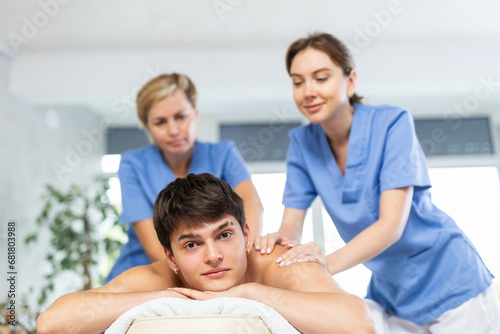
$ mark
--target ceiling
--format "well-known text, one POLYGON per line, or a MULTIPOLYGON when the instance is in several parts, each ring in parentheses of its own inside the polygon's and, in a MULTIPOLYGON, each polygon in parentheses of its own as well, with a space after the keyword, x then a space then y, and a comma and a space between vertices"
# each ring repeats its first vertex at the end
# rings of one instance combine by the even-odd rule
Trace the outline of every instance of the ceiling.
POLYGON ((418 40, 432 38, 444 40, 450 38, 471 39, 500 36, 500 3, 495 0, 443 0, 439 1, 385 0, 363 0, 345 1, 311 0, 307 1, 289 0, 159 0, 136 1, 110 0, 105 1, 91 0, 22 0, 3 0, 0 6, 0 27, 2 34, 0 42, 9 46, 8 33, 21 33, 24 19, 41 24, 39 33, 24 46, 20 47, 20 52, 53 52, 71 50, 84 52, 110 50, 128 51, 140 49, 156 50, 174 47, 188 48, 193 46, 220 47, 250 46, 259 47, 277 43, 286 43, 309 32, 318 30, 332 32, 347 41, 352 38, 357 28, 362 28, 374 18, 374 12, 393 11, 392 17, 377 39, 391 40, 406 39, 418 40), (37 15, 41 10, 52 15, 44 26, 43 14, 37 15))
MULTIPOLYGON (((331 32, 352 48, 360 79, 358 89, 371 102, 404 103, 417 106, 421 113, 442 112, 454 103, 463 103, 483 81, 500 82, 500 2, 495 0, 444 0, 440 1, 380 0, 331 1, 323 0, 147 0, 143 1, 49 0, 3 0, 0 4, 0 53, 9 54, 12 60, 9 85, 11 93, 27 103, 39 107, 66 110, 82 106, 100 115, 108 115, 121 104, 132 110, 135 92, 142 83, 160 72, 184 71, 194 79, 198 87, 200 108, 211 114, 248 114, 248 110, 268 110, 293 106, 283 59, 287 46, 294 40, 316 31, 331 32), (433 100, 433 109, 426 108, 423 102, 433 100)), ((491 111, 500 105, 500 88, 493 85, 492 95, 481 104, 491 111)), ((128 123, 137 122, 132 112, 114 121, 128 123)))

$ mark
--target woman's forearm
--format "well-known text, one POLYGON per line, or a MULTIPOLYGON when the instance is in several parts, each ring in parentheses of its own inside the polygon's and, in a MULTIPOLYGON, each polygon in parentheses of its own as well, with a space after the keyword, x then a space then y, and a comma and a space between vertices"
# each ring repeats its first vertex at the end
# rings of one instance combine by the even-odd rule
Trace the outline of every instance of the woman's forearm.
POLYGON ((259 237, 262 232, 262 224, 263 206, 259 197, 256 189, 251 180, 250 179, 243 181, 234 188, 234 191, 243 199, 245 216, 247 223, 249 224, 251 233, 253 237, 259 237))
POLYGON ((161 260, 165 259, 165 255, 164 250, 161 244, 158 239, 154 226, 152 219, 146 219, 138 222, 132 223, 132 228, 133 228, 142 247, 144 251, 152 263, 161 260))
POLYGON ((378 255, 388 248, 398 240, 400 236, 399 232, 393 229, 384 227, 382 222, 378 221, 363 231, 350 241, 343 247, 331 254, 325 256, 328 272, 332 275, 339 273, 371 259, 378 255))
POLYGON ((281 235, 289 239, 299 242, 301 241, 303 225, 304 219, 305 219, 306 211, 301 209, 290 208, 286 207, 284 211, 282 222, 278 232, 281 235))
POLYGON ((346 245, 335 252, 325 257, 329 273, 333 275, 370 260, 384 251, 398 241, 401 237, 406 226, 410 210, 413 193, 413 187, 400 188, 382 191, 380 202, 379 219, 360 233, 346 244, 346 245))
POLYGON ((252 199, 253 200, 248 200, 244 202, 244 206, 245 216, 246 220, 250 227, 251 234, 256 237, 261 235, 262 231, 263 208, 260 200, 252 199))

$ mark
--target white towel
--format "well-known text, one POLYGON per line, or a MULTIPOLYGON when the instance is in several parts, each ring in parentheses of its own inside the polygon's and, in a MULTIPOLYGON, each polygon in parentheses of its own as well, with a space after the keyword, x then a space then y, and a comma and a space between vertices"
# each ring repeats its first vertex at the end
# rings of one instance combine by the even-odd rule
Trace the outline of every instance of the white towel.
POLYGON ((376 329, 378 334, 382 334, 389 333, 389 331, 386 324, 386 319, 387 315, 386 311, 382 308, 382 306, 373 300, 366 298, 364 300, 367 305, 369 309, 375 324, 376 329))
POLYGON ((265 304, 255 301, 242 298, 223 297, 211 299, 203 301, 178 298, 169 297, 157 299, 144 303, 133 308, 124 313, 106 330, 105 334, 124 334, 135 319, 173 315, 184 315, 188 316, 195 315, 255 315, 261 318, 273 334, 288 334, 299 333, 284 317, 275 310, 265 304))

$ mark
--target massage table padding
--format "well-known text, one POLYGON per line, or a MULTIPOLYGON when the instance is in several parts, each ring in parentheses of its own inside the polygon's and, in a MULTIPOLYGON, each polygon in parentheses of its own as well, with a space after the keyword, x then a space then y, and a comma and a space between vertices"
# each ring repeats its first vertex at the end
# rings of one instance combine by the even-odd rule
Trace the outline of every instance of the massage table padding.
POLYGON ((157 334, 175 333, 176 334, 218 334, 227 333, 235 334, 240 333, 271 334, 271 333, 260 317, 251 315, 208 315, 204 316, 166 316, 138 319, 133 322, 126 334, 142 334, 146 333, 157 334))

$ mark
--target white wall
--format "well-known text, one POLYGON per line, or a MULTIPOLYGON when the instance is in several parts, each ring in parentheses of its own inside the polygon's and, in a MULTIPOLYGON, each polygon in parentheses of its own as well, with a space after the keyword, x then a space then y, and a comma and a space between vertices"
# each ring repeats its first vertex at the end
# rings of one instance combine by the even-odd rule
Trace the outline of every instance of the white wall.
MULTIPOLYGON (((64 188, 74 182, 85 184, 100 172, 100 158, 104 151, 102 142, 86 146, 89 150, 84 152, 86 137, 81 130, 89 131, 98 127, 100 118, 84 109, 67 112, 53 110, 35 109, 27 106, 13 97, 6 89, 10 64, 10 59, 0 57, 0 130, 0 249, 0 267, 5 274, 7 270, 6 255, 7 246, 5 236, 7 224, 10 220, 15 220, 17 227, 17 257, 16 261, 17 279, 17 304, 20 302, 19 293, 26 293, 29 286, 37 286, 48 268, 42 267, 44 250, 47 246, 47 241, 41 240, 40 247, 25 247, 24 242, 26 235, 35 229, 35 219, 39 212, 43 203, 40 198, 45 184, 49 183, 58 188, 64 188), (82 152, 86 155, 79 161, 73 160, 70 167, 66 161, 68 149, 82 152), (52 165, 56 161, 69 167, 67 173, 56 173, 52 165)), ((7 291, 7 281, 3 278, 0 282, 0 291, 7 291)))
MULTIPOLYGON (((10 90, 23 101, 33 105, 64 106, 86 106, 116 126, 138 124, 134 105, 136 92, 143 83, 160 73, 177 71, 188 74, 196 83, 198 90, 198 102, 201 118, 199 139, 214 141, 218 140, 218 124, 222 122, 251 121, 268 122, 277 115, 291 119, 302 119, 293 102, 291 84, 285 69, 284 54, 289 40, 284 40, 271 46, 209 47, 205 45, 154 50, 113 52, 109 51, 28 53, 22 55, 13 63, 10 90)), ((490 116, 495 126, 500 126, 500 60, 497 56, 500 48, 489 40, 465 41, 455 38, 444 42, 429 38, 424 40, 377 40, 355 53, 354 58, 359 78, 357 91, 371 104, 387 103, 406 106, 415 117, 445 118, 451 116, 455 117, 490 116), (484 81, 492 84, 486 88, 484 81), (479 91, 481 98, 476 97, 479 91)))
MULTIPOLYGON (((121 99, 124 93, 133 106, 135 93, 142 83, 160 73, 175 71, 188 74, 198 86, 200 110, 212 114, 224 114, 230 117, 256 112, 255 104, 284 104, 293 103, 290 80, 285 70, 284 57, 288 40, 276 45, 250 48, 181 47, 158 51, 129 52, 97 52, 77 53, 69 52, 24 54, 13 63, 10 90, 26 102, 38 105, 85 105, 104 115, 117 114, 115 102, 121 99)), ((423 41, 396 40, 374 43, 353 56, 358 72, 358 92, 376 103, 404 103, 408 100, 417 102, 426 107, 415 110, 416 114, 434 114, 444 111, 455 103, 463 103, 467 97, 476 95, 476 87, 489 78, 494 82, 491 94, 481 101, 481 107, 486 104, 500 106, 500 61, 497 56, 500 50, 490 40, 465 44, 459 40, 448 40, 446 45, 432 39, 423 41)), ((133 113, 121 119, 116 121, 136 121, 133 113)))

